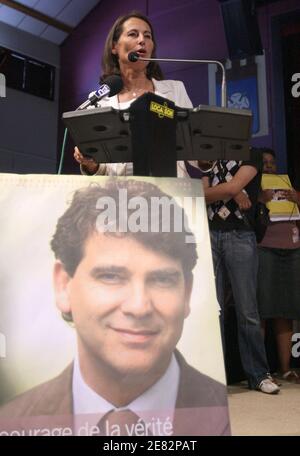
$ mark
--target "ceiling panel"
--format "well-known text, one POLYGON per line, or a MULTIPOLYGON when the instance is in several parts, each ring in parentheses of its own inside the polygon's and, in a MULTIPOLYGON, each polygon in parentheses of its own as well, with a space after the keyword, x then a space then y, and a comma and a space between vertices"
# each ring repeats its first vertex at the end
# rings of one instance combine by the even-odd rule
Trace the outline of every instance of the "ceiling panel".
POLYGON ((27 16, 19 23, 18 28, 24 31, 26 31, 30 33, 35 35, 39 35, 44 31, 47 26, 45 23, 38 20, 29 16, 27 16))
MULTIPOLYGON (((67 4, 72 3, 73 0, 35 0, 36 5, 33 8, 51 17, 57 17, 67 5, 67 4)), ((81 1, 84 3, 84 0, 81 1)))
POLYGON ((66 7, 62 12, 62 13, 58 15, 57 19, 65 23, 74 27, 79 24, 79 23, 88 13, 95 5, 99 3, 99 0, 72 0, 66 7))
POLYGON ((38 0, 18 0, 18 3, 20 3, 24 5, 32 8, 36 4, 40 1, 38 0))
POLYGON ((67 38, 68 34, 51 26, 47 26, 47 27, 44 32, 40 35, 41 37, 42 38, 52 42, 58 45, 59 45, 67 38))
POLYGON ((25 18, 25 15, 22 13, 6 6, 2 4, 2 8, 0 10, 0 20, 10 25, 15 27, 19 24, 21 20, 25 18))
MULTIPOLYGON (((76 27, 84 18, 101 0, 18 0, 19 3, 31 8, 45 15, 53 18, 72 27, 76 27)), ((67 33, 48 25, 44 22, 18 11, 8 7, 5 5, 0 5, 0 23, 3 22, 35 35, 43 38, 56 44, 60 44, 65 40, 68 35, 67 33)))

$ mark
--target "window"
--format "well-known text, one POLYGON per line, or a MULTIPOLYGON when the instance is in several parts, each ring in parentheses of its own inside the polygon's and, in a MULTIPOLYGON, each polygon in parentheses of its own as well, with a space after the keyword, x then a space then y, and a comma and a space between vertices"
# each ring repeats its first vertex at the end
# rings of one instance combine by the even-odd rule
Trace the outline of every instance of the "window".
POLYGON ((36 60, 0 46, 0 72, 4 74, 6 79, 6 85, 11 88, 35 95, 50 100, 54 100, 55 78, 55 67, 45 63, 36 60))

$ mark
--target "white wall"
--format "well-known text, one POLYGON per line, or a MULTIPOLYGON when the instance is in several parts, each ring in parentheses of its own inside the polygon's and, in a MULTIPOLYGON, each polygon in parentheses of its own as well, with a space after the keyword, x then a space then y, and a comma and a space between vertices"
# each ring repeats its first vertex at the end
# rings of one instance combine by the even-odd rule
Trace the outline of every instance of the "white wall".
POLYGON ((12 89, 6 88, 6 98, 0 98, 0 172, 29 173, 56 173, 57 149, 58 115, 58 94, 59 82, 60 48, 56 45, 0 22, 0 45, 54 66, 56 67, 55 82, 55 100, 51 101, 12 89))

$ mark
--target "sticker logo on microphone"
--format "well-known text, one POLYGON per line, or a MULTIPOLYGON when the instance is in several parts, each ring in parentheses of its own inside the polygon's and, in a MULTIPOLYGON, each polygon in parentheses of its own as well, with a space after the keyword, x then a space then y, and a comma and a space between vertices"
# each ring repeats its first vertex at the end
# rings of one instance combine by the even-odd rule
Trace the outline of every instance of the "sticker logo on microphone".
POLYGON ((175 111, 172 109, 168 107, 167 103, 164 103, 164 105, 160 104, 156 102, 152 101, 150 104, 150 111, 155 113, 159 115, 157 116, 160 118, 168 117, 167 118, 173 119, 175 111))

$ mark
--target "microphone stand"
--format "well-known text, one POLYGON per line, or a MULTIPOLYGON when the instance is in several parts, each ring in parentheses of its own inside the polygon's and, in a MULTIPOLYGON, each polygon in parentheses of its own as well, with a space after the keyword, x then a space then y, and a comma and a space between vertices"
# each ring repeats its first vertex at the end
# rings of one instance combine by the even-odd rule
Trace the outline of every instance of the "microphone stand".
POLYGON ((215 64, 220 66, 222 71, 222 75, 221 96, 221 107, 227 108, 227 100, 226 77, 226 71, 224 66, 220 61, 212 60, 196 60, 182 59, 160 58, 145 58, 141 57, 136 53, 133 54, 136 56, 136 61, 139 60, 143 61, 164 62, 171 62, 194 63, 198 63, 215 64))

